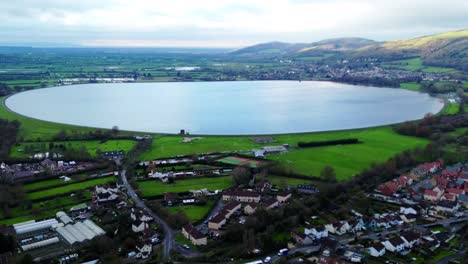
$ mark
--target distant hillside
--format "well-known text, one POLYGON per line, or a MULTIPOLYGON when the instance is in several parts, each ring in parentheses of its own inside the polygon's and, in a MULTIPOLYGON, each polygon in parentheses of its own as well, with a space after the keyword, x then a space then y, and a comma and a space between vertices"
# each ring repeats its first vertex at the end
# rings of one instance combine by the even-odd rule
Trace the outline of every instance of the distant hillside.
POLYGON ((306 57, 327 58, 338 54, 342 57, 357 58, 363 57, 377 59, 383 61, 393 61, 419 57, 425 66, 434 66, 454 68, 468 72, 468 29, 463 30, 453 31, 429 36, 425 36, 411 39, 383 42, 376 42, 372 40, 361 38, 342 38, 328 39, 311 43, 296 43, 274 42, 264 43, 240 49, 230 53, 231 55, 248 57, 253 56, 272 57, 276 56, 293 57, 306 57))
POLYGON ((231 54, 234 55, 240 55, 244 56, 251 55, 279 55, 284 54, 303 48, 305 44, 290 43, 280 42, 270 42, 266 43, 263 43, 233 51, 231 54))
POLYGON ((335 38, 333 39, 327 39, 309 44, 308 46, 296 52, 297 53, 306 53, 309 51, 313 50, 336 51, 348 51, 357 49, 372 45, 379 43, 372 40, 361 38, 335 38))
POLYGON ((405 40, 392 41, 376 45, 369 46, 353 51, 353 57, 371 57, 386 61, 403 59, 407 58, 420 57, 425 65, 434 66, 438 66, 456 68, 461 70, 468 71, 468 30, 460 30, 440 34, 405 40))

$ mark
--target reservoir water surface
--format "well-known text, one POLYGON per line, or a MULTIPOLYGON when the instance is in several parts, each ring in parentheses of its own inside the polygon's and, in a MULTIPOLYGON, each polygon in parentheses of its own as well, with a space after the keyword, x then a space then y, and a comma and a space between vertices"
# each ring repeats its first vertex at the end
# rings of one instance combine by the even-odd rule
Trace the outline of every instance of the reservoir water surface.
POLYGON ((443 101, 425 94, 401 89, 369 87, 328 82, 306 81, 242 81, 234 82, 121 83, 87 84, 57 87, 27 91, 9 97, 5 104, 12 110, 23 115, 44 120, 69 124, 106 128, 117 126, 123 130, 169 133, 177 133, 182 129, 193 134, 217 134, 221 135, 238 134, 273 134, 337 130, 384 125, 422 118, 426 113, 436 113, 443 108, 443 101))

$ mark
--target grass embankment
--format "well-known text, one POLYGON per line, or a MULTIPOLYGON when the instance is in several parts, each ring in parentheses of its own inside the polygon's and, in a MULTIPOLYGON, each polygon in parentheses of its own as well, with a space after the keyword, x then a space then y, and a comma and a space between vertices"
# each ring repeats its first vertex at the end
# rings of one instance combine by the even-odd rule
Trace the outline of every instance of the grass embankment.
POLYGON ((177 193, 186 192, 190 190, 197 190, 201 189, 206 188, 210 190, 225 189, 231 187, 233 184, 232 178, 229 176, 225 176, 223 177, 215 177, 193 178, 180 180, 176 180, 173 184, 168 184, 158 181, 143 181, 139 182, 139 187, 144 197, 149 197, 154 196, 161 195, 167 192, 172 192, 177 193))
POLYGON ((420 90, 420 86, 422 86, 418 83, 412 82, 408 82, 404 83, 400 83, 400 88, 402 88, 408 90, 414 91, 418 91, 420 90))
MULTIPOLYGON (((90 141, 54 141, 53 143, 55 146, 62 145, 67 149, 73 149, 77 150, 85 148, 91 157, 97 157, 97 150, 100 150, 101 152, 108 151, 124 150, 126 153, 134 147, 137 141, 129 140, 108 140, 106 141, 92 140, 90 141)), ((26 148, 34 150, 35 153, 43 153, 49 151, 49 144, 52 142, 23 142, 12 147, 10 154, 10 158, 26 158, 30 156, 30 154, 23 152, 26 148)))
POLYGON ((209 199, 205 205, 184 205, 180 206, 170 207, 169 210, 171 213, 182 212, 188 217, 191 222, 192 223, 196 223, 204 219, 204 217, 208 215, 209 211, 210 212, 214 205, 215 201, 209 199))
POLYGON ((97 130, 94 128, 84 127, 62 124, 44 121, 23 116, 13 112, 6 108, 4 104, 5 97, 0 97, 0 118, 10 120, 18 120, 21 124, 20 129, 19 136, 27 140, 35 140, 39 139, 44 140, 50 140, 55 135, 62 130, 65 130, 68 134, 72 134, 77 131, 84 132, 88 132, 97 130))
POLYGON ((26 199, 31 200, 36 200, 44 198, 62 195, 73 192, 87 189, 92 188, 97 185, 108 183, 115 182, 115 177, 111 176, 112 177, 107 177, 90 180, 77 183, 71 183, 64 186, 57 187, 44 190, 40 191, 32 192, 26 194, 26 199))
MULTIPOLYGON (((399 135, 389 126, 364 129, 298 134, 289 134, 272 136, 277 141, 267 145, 278 145, 286 143, 296 147, 298 142, 334 140, 346 138, 357 138, 364 143, 351 145, 341 145, 311 148, 295 149, 283 154, 268 155, 268 159, 276 160, 289 167, 294 171, 308 176, 318 176, 323 167, 330 165, 335 169, 338 179, 342 180, 347 179, 376 163, 383 162, 394 155, 407 149, 424 146, 430 142, 427 140, 399 135)), ((162 136, 153 141, 151 149, 143 154, 140 158, 144 160, 182 155, 197 154, 209 152, 238 151, 248 151, 265 145, 255 143, 251 140, 252 136, 210 136, 187 143, 182 142, 183 136, 162 136)))

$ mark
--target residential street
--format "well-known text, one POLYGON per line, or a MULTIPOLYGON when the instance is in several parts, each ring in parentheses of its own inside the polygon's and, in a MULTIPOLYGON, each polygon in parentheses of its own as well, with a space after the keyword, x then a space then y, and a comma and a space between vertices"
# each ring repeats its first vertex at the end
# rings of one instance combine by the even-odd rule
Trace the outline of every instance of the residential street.
POLYGON ((128 182, 126 175, 126 170, 121 170, 120 175, 122 182, 127 189, 127 193, 134 201, 136 206, 142 209, 152 217, 153 217, 158 224, 163 228, 164 234, 164 238, 163 243, 164 247, 162 260, 166 262, 170 260, 170 252, 173 248, 174 244, 174 233, 167 223, 156 214, 149 208, 145 204, 136 194, 132 187, 128 182))

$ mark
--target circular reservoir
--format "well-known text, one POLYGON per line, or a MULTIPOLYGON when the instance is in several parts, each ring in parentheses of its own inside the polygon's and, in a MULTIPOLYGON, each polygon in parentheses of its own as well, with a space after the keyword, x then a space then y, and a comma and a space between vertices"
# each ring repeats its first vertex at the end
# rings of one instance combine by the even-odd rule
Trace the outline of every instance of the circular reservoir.
POLYGON ((224 135, 247 134, 271 134, 309 132, 358 128, 384 125, 422 118, 426 113, 436 113, 443 108, 443 101, 426 94, 399 89, 350 85, 331 82, 303 81, 240 81, 238 82, 184 82, 162 83, 124 83, 86 84, 33 90, 13 95, 6 100, 7 107, 20 114, 38 119, 62 123, 94 127, 109 128, 116 126, 123 130, 168 133, 177 133, 182 129, 193 134, 211 134, 224 135))

